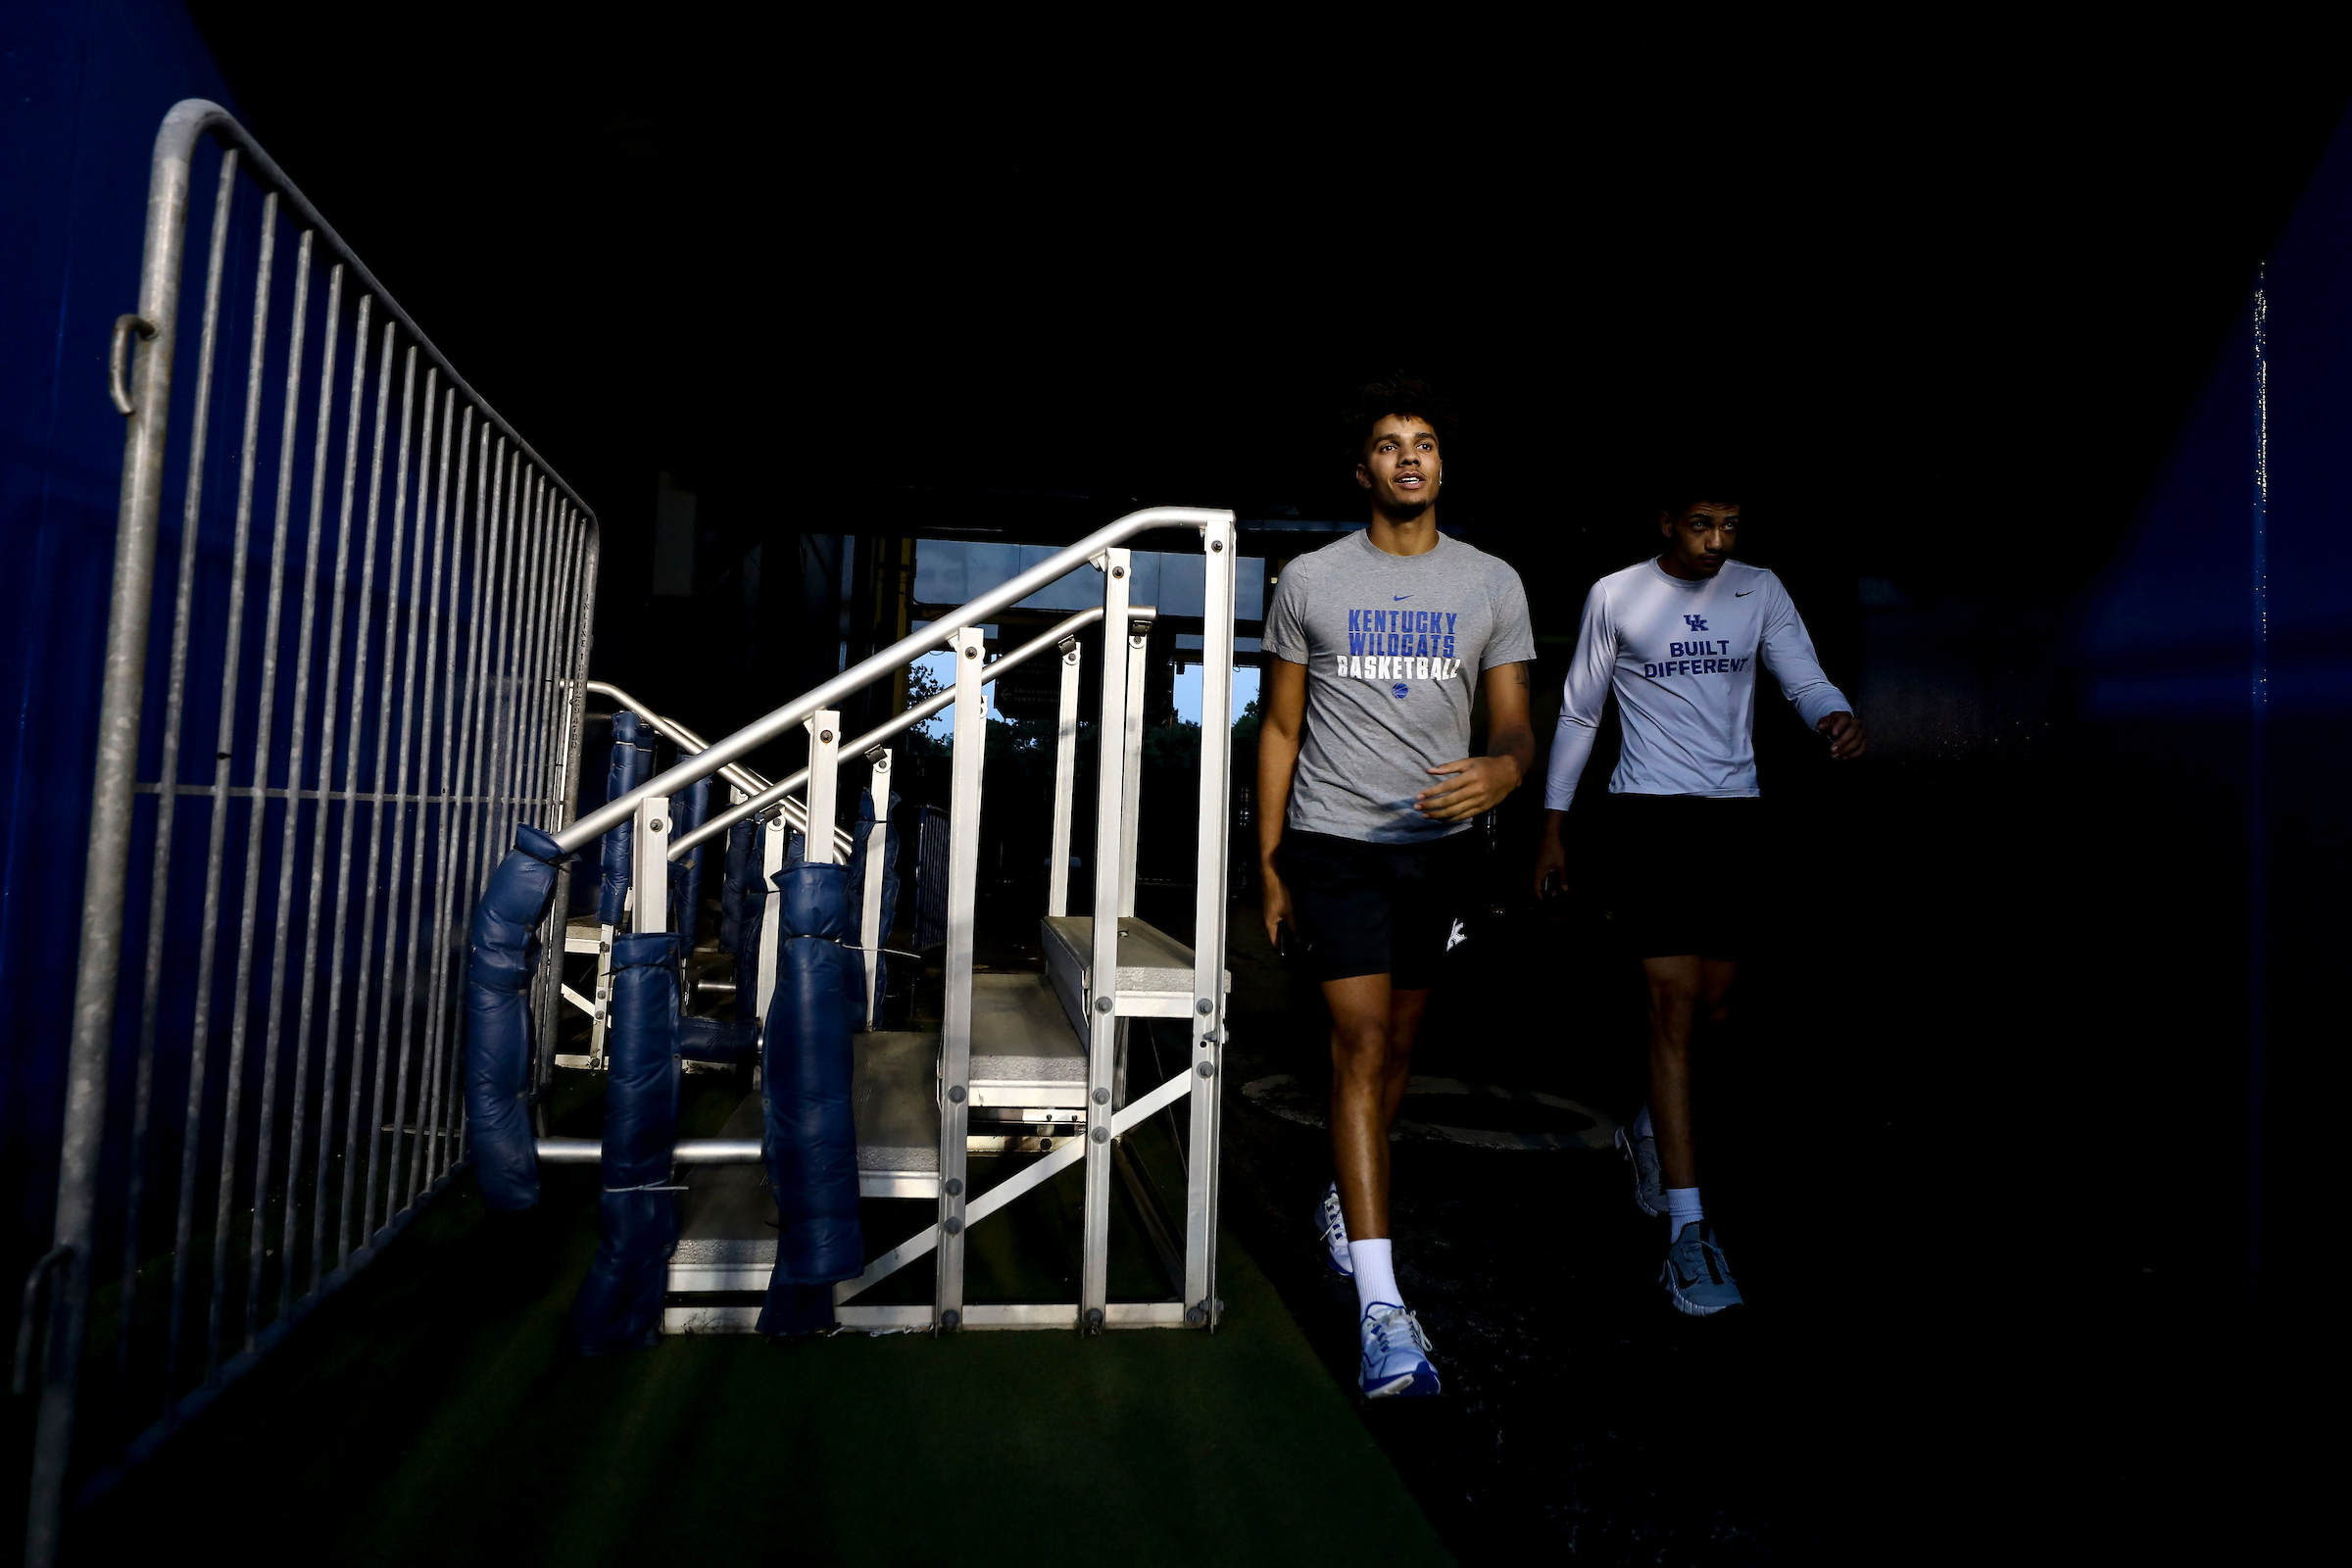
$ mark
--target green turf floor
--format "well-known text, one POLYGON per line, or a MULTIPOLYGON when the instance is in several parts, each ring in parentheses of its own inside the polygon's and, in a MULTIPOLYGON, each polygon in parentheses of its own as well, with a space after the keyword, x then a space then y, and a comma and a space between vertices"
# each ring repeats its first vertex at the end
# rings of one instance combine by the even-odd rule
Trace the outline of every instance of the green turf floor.
POLYGON ((1446 1549, 1258 1269, 1231 1239, 1220 1250, 1221 1331, 1132 1330, 1087 1339, 1062 1331, 836 1337, 778 1346, 749 1335, 670 1339, 655 1350, 585 1362, 563 1349, 564 1315, 593 1250, 593 1172, 553 1172, 547 1203, 527 1216, 488 1215, 463 1180, 314 1321, 82 1519, 76 1556, 89 1561, 165 1560, 198 1548, 259 1561, 443 1563, 1028 1562, 1075 1553, 1125 1563, 1445 1561, 1446 1549))

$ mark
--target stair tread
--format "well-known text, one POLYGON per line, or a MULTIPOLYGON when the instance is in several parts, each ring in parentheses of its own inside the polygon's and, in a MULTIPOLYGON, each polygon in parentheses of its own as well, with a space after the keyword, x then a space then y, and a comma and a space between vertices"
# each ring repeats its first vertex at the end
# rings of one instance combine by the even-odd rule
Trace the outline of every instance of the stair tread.
POLYGON ((1043 973, 977 974, 973 977, 971 1055, 968 1072, 973 1082, 1083 1082, 1086 1076, 1086 1050, 1043 973))
MULTIPOLYGON (((1119 962, 1115 990, 1124 998, 1157 999, 1140 1006, 1122 1002, 1120 1013, 1173 1016, 1188 1011, 1194 979, 1195 955, 1192 949, 1137 917, 1120 917, 1119 962)), ((1041 922, 1041 938, 1046 956, 1047 976, 1072 1029, 1083 1035, 1094 995, 1092 978, 1093 921, 1091 916, 1046 916, 1041 922)), ((1226 991, 1231 989, 1230 971, 1222 976, 1226 991)))
MULTIPOLYGON (((1124 915, 1120 920, 1120 933, 1117 989, 1124 992, 1190 992, 1195 962, 1193 950, 1139 918, 1124 915)), ((1092 970, 1093 916, 1046 916, 1041 924, 1048 954, 1075 961, 1082 973, 1092 970)))

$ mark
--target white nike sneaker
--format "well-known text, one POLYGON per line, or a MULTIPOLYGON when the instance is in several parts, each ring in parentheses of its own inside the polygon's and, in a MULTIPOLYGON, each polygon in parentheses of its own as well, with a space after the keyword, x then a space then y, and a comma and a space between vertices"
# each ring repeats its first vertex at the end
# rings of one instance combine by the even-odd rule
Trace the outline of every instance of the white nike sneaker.
POLYGON ((1634 1168, 1636 1183, 1634 1197, 1638 1206, 1646 1216, 1663 1217, 1669 1213, 1654 1137, 1636 1137, 1630 1128, 1620 1126, 1615 1135, 1615 1144, 1625 1158, 1634 1168))
POLYGON ((1362 1351, 1359 1388, 1366 1398, 1437 1396, 1441 1391, 1440 1381, 1429 1359, 1431 1346, 1414 1313, 1397 1304, 1375 1301, 1367 1308, 1358 1326, 1362 1351))
POLYGON ((1318 1206, 1317 1217, 1318 1226, 1327 1249, 1327 1259, 1334 1272, 1343 1277, 1352 1278, 1354 1273, 1344 1217, 1337 1194, 1335 1179, 1318 1206))

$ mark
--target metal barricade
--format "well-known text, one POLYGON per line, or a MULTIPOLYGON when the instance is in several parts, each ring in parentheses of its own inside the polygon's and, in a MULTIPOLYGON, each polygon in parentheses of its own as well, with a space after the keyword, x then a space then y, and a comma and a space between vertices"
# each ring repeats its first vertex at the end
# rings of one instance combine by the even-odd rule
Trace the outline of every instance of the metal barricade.
MULTIPOLYGON (((582 702, 598 559, 595 514, 463 380, 250 136, 216 105, 191 99, 171 110, 156 141, 137 311, 118 321, 109 387, 127 427, 52 1250, 28 1280, 16 1375, 40 1386, 25 1560, 55 1561, 70 1482, 97 1488, 200 1408, 378 1250, 465 1162, 459 1003, 470 908, 518 823, 564 829, 577 794, 582 702), (220 148, 190 385, 174 397, 183 250, 193 170, 208 135, 220 148)), ((567 889, 559 883, 533 1005, 550 1039, 567 889)))

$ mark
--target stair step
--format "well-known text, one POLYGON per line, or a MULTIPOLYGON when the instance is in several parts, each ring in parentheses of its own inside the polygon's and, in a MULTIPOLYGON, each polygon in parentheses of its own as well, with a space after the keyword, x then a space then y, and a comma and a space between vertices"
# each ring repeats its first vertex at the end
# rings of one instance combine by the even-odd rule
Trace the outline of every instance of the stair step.
MULTIPOLYGON (((1045 1125, 974 1119, 971 1135, 987 1146, 1049 1133, 1049 1125, 1084 1122, 1086 1053, 1046 975, 1021 972, 974 975, 969 1102, 976 1109, 1068 1111, 1045 1125)), ((939 1035, 935 1032, 896 1031, 856 1035, 853 1097, 861 1197, 937 1199, 939 1187, 939 1035)), ((683 1166, 682 1239, 670 1264, 668 1289, 674 1293, 764 1291, 776 1254, 775 1210, 763 1164, 683 1166)), ((760 1096, 747 1096, 720 1132, 721 1139, 758 1141, 763 1128, 760 1096)), ((1166 951, 1182 955, 1180 999, 1189 1010, 1190 955, 1159 937, 1166 951)))
MULTIPOLYGON (((681 1173, 687 1191, 681 1202, 681 1239, 669 1266, 668 1290, 678 1292, 765 1290, 776 1256, 775 1207, 763 1163, 687 1168, 681 1173)), ((760 1096, 748 1094, 721 1130, 720 1137, 730 1140, 759 1140, 763 1132, 760 1096)))
POLYGON ((854 1037, 856 1054, 853 1104, 857 1130, 860 1194, 867 1197, 937 1198, 940 1125, 936 1096, 938 1036, 930 1033, 877 1032, 854 1037))
MULTIPOLYGON (((1119 919, 1118 964, 1115 979, 1116 1016, 1190 1017, 1194 1011, 1194 950, 1133 915, 1119 919)), ((1093 920, 1091 916, 1046 916, 1040 924, 1048 975, 1071 1026, 1083 1036, 1094 1000, 1092 976, 1093 920)), ((1230 971, 1223 974, 1223 989, 1230 992, 1230 971)))
POLYGON ((968 1068, 971 1102, 975 1107, 1084 1107, 1087 1057, 1083 1037, 1074 1031, 1046 974, 1017 972, 977 974, 973 977, 971 1056, 968 1068))

